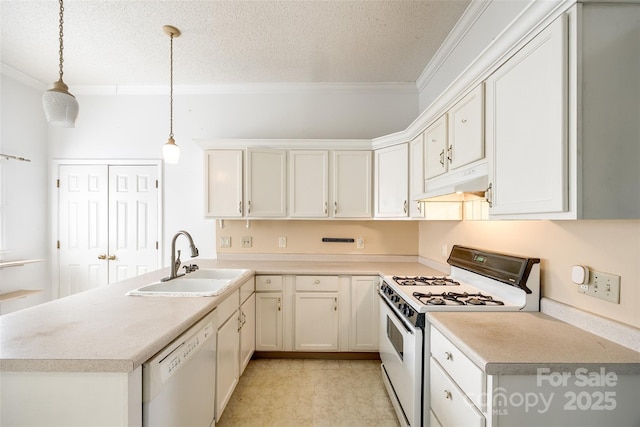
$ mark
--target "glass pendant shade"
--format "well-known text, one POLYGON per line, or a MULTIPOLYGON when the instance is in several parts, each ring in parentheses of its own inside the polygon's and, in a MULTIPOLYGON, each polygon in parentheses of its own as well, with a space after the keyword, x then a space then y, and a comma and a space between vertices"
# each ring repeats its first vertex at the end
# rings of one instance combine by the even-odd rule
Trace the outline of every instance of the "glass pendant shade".
POLYGON ((44 112, 48 123, 54 126, 71 128, 75 127, 75 123, 79 110, 79 106, 75 97, 69 93, 67 85, 60 80, 54 83, 54 87, 45 92, 42 99, 44 112))
POLYGON ((163 156, 165 163, 177 164, 180 156, 180 149, 173 138, 174 137, 170 137, 167 143, 163 144, 163 156))

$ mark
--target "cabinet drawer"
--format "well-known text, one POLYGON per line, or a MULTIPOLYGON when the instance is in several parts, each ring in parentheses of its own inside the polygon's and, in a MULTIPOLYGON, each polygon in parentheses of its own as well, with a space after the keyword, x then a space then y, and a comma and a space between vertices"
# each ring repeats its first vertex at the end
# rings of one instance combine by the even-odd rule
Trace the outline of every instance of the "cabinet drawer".
POLYGON ((296 291, 337 291, 339 286, 339 281, 337 276, 296 276, 295 280, 296 286, 296 291))
POLYGON ((256 283, 256 291, 262 292, 267 291, 281 291, 283 288, 283 276, 279 275, 261 275, 255 277, 256 283))
POLYGON ((254 278, 251 278, 241 286, 240 291, 240 304, 244 303, 254 292, 255 290, 255 282, 254 278))
POLYGON ((441 427, 454 427, 458 426, 473 427, 484 427, 485 423, 485 418, 467 398, 464 393, 451 379, 435 359, 431 356, 430 361, 430 390, 431 408, 440 423, 441 427))
POLYGON ((483 371, 477 366, 439 331, 435 328, 431 327, 430 338, 431 336, 431 355, 439 362, 442 367, 478 408, 483 409, 482 397, 485 387, 485 376, 483 371))
POLYGON ((238 310, 239 306, 239 295, 240 291, 238 289, 220 304, 217 306, 218 324, 221 325, 232 315, 238 310))

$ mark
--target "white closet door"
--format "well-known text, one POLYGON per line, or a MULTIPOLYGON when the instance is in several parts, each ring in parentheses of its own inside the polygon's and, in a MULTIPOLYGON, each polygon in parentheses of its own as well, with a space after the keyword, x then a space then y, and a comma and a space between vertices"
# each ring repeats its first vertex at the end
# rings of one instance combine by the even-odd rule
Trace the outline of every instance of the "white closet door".
POLYGON ((125 166, 109 166, 109 283, 115 282, 146 273, 158 269, 158 255, 159 251, 156 247, 158 240, 158 208, 157 167, 150 165, 127 165, 125 166))
POLYGON ((108 169, 106 165, 59 165, 59 212, 58 219, 59 271, 60 297, 108 284, 108 261, 106 260, 108 245, 108 169))

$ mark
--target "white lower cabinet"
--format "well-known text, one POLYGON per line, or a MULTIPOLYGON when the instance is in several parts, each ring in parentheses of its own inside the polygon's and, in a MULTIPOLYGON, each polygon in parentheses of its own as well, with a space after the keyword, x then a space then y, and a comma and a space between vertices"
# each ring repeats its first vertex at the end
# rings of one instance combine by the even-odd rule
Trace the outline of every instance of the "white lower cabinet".
POLYGON ((235 389, 244 368, 253 354, 255 346, 255 296, 254 292, 255 282, 253 277, 220 304, 217 308, 218 323, 216 355, 216 380, 215 413, 216 422, 218 422, 235 389))
POLYGON ((339 283, 338 276, 296 276, 295 283, 294 346, 295 351, 339 351, 339 330, 338 293, 339 283))
POLYGON ((242 303, 239 314, 240 326, 240 374, 241 376, 255 351, 256 347, 256 296, 253 292, 248 299, 242 303))
POLYGON ((377 292, 380 280, 379 276, 353 276, 351 279, 351 305, 349 351, 378 351, 379 306, 379 298, 377 292))
POLYGON ((256 351, 283 351, 283 276, 279 275, 256 276, 256 351))

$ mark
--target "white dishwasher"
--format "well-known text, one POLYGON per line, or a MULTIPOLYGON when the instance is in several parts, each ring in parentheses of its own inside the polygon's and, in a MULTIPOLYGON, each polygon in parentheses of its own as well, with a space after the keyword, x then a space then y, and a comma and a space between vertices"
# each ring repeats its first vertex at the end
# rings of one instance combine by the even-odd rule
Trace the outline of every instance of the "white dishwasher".
POLYGON ((217 318, 215 309, 143 365, 143 427, 177 426, 192 427, 209 427, 215 425, 215 362, 217 318))

